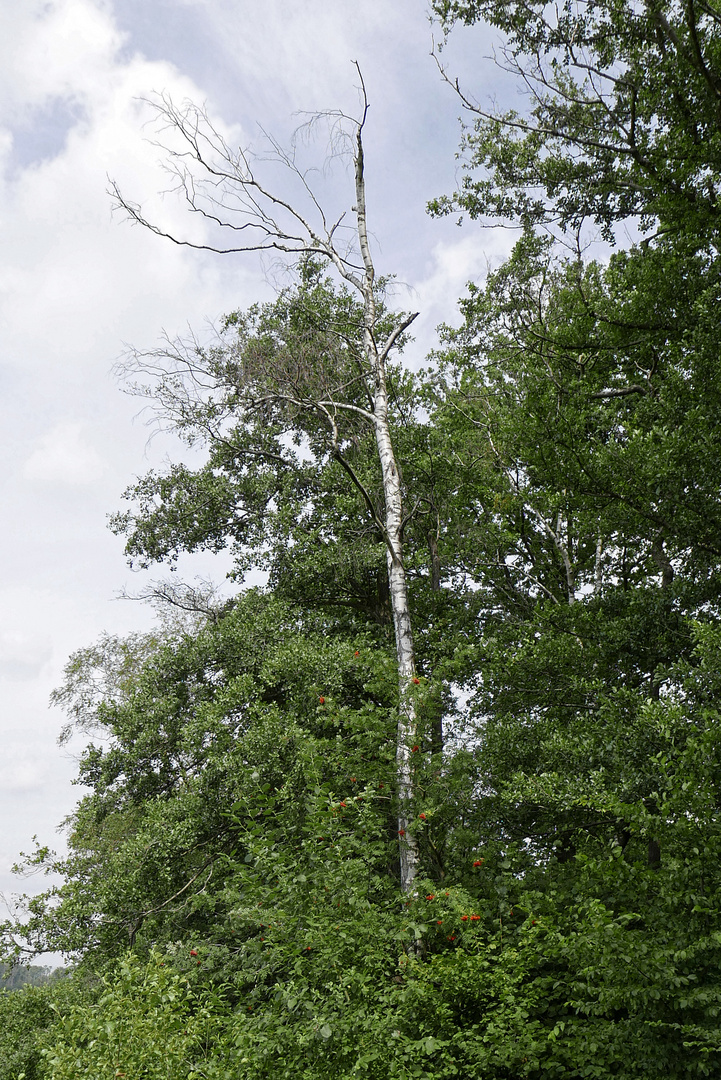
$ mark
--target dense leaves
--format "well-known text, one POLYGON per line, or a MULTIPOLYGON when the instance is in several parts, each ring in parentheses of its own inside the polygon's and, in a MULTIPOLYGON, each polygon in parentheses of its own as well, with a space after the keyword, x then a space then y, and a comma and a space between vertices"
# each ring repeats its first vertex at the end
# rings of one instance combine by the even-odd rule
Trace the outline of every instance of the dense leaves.
POLYGON ((719 220, 718 179, 720 170, 719 111, 721 104, 721 15, 714 3, 612 0, 568 0, 552 7, 540 1, 496 3, 492 0, 435 0, 432 6, 448 31, 456 22, 485 22, 503 32, 502 64, 530 94, 531 107, 526 111, 486 112, 472 100, 472 87, 463 99, 475 121, 464 137, 469 169, 458 194, 436 202, 436 209, 447 212, 459 207, 476 217, 509 218, 525 226, 556 223, 575 230, 589 218, 611 239, 615 223, 637 217, 645 230, 654 225, 672 233, 716 234, 719 220))

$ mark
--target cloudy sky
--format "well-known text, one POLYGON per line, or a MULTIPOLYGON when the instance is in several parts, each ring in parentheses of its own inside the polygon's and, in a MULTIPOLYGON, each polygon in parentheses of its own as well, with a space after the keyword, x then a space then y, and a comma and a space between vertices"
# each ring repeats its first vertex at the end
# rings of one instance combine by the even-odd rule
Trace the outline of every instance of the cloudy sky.
MULTIPOLYGON (((427 218, 426 201, 453 188, 460 107, 430 57, 432 34, 423 0, 88 0, 0 0, 0 428, 2 528, 0 532, 0 720, 3 741, 0 762, 0 891, 40 890, 44 880, 13 880, 10 865, 37 839, 63 850, 57 826, 80 794, 71 784, 76 762, 55 740, 64 718, 47 704, 70 653, 106 632, 121 633, 148 627, 153 613, 117 595, 143 586, 123 561, 122 542, 107 530, 107 516, 121 506, 120 493, 137 476, 181 452, 170 440, 149 440, 138 401, 123 394, 111 369, 127 344, 150 348, 161 335, 204 326, 224 313, 272 294, 268 270, 252 257, 220 257, 179 248, 123 221, 106 192, 109 176, 168 228, 180 234, 192 227, 179 200, 157 195, 168 187, 145 99, 156 93, 201 104, 234 142, 261 148, 261 127, 286 142, 299 122, 298 111, 357 107, 355 60, 362 66, 371 104, 366 141, 369 214, 379 272, 394 273, 407 289, 401 305, 421 311, 410 362, 420 362, 440 321, 452 321, 465 280, 481 277, 507 246, 507 238, 427 218)), ((445 54, 450 65, 468 79, 479 97, 497 90, 493 65, 483 59, 493 45, 478 31, 464 32, 445 54)), ((182 574, 223 577, 223 564, 201 559, 180 566, 182 574)), ((329 198, 353 199, 341 165, 327 179, 329 198)), ((322 165, 324 145, 308 147, 322 165)))

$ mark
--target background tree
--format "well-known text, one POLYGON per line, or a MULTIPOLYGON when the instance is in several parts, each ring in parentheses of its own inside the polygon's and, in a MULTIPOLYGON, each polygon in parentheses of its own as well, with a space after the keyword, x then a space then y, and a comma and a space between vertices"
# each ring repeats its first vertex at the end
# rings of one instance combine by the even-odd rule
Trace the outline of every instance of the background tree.
POLYGON ((468 172, 459 191, 435 204, 438 211, 465 210, 474 218, 509 219, 523 226, 558 226, 573 233, 586 222, 594 222, 610 240, 616 226, 633 219, 646 232, 653 228, 682 237, 714 235, 718 230, 719 117, 719 13, 713 4, 702 2, 683 3, 648 0, 638 4, 605 0, 590 5, 572 0, 551 8, 537 0, 497 4, 487 0, 435 0, 432 6, 447 33, 456 24, 482 22, 502 32, 500 64, 529 95, 529 108, 523 112, 483 109, 459 83, 455 85, 474 122, 463 138, 468 172))
MULTIPOLYGON (((571 760, 586 786, 600 768, 614 789, 632 790, 654 805, 655 772, 643 722, 635 752, 626 744, 646 701, 669 691, 668 669, 692 650, 692 620, 718 618, 718 382, 712 342, 718 334, 717 294, 716 149, 703 135, 718 107, 716 14, 706 5, 566 5, 554 13, 540 5, 436 4, 446 26, 483 18, 505 33, 504 64, 533 90, 527 113, 488 113, 463 96, 476 120, 465 139, 469 172, 460 191, 434 209, 464 208, 474 217, 506 217, 523 229, 511 260, 463 302, 465 326, 448 337, 436 419, 452 432, 469 475, 463 498, 483 512, 465 527, 476 543, 461 564, 477 583, 476 609, 486 633, 474 664, 491 774, 513 786, 517 771, 557 776, 564 792, 571 760), (611 240, 622 224, 650 233, 643 241, 611 256, 606 268, 584 257, 580 236, 593 223, 611 240), (486 484, 474 483, 480 466, 486 484)), ((567 857, 572 851, 567 794, 561 794, 554 825, 532 795, 517 828, 531 828, 527 814, 540 816, 537 829, 567 857)), ((649 860, 656 865, 658 846, 649 835, 649 860)), ((583 812, 598 830, 598 819, 589 805, 583 812)))

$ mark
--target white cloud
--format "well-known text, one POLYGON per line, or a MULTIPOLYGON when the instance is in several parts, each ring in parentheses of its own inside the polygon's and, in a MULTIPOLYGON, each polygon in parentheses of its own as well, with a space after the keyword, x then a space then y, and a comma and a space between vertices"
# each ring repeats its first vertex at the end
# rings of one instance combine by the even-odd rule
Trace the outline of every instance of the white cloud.
POLYGON ((459 298, 463 296, 469 281, 482 285, 489 271, 495 268, 510 252, 517 235, 500 231, 483 233, 479 238, 479 230, 472 226, 466 231, 458 231, 459 240, 445 240, 434 245, 429 258, 425 259, 425 274, 416 276, 408 302, 401 294, 400 299, 404 306, 411 306, 419 311, 419 318, 413 328, 416 340, 410 356, 414 358, 411 362, 422 363, 427 353, 437 345, 437 328, 440 324, 459 325, 461 318, 458 307, 459 298))
MULTIPOLYGON (((7 793, 23 793, 37 791, 47 779, 47 768, 35 761, 16 761, 11 764, 0 765, 0 787, 7 793)), ((13 857, 17 859, 17 854, 13 857)))
POLYGON ((51 643, 47 635, 29 634, 17 631, 0 633, 0 678, 15 681, 24 681, 35 678, 40 673, 50 660, 52 653, 51 643))
POLYGON ((26 461, 23 470, 24 475, 28 480, 57 484, 83 485, 92 483, 100 479, 106 470, 106 464, 101 456, 85 438, 80 423, 62 422, 44 435, 35 449, 26 461))
POLYGON ((368 77, 371 68, 383 77, 385 96, 392 86, 408 78, 409 70, 424 63, 430 44, 430 30, 424 18, 417 19, 417 0, 396 0, 392 3, 358 3, 341 0, 330 4, 325 0, 305 0, 301 3, 289 3, 285 0, 264 0, 262 19, 246 19, 240 33, 237 0, 184 0, 186 6, 199 9, 205 22, 209 23, 221 54, 232 58, 255 98, 255 106, 273 104, 277 112, 289 119, 292 112, 298 109, 318 109, 353 106, 357 101, 355 88, 359 79, 351 64, 357 60, 368 77), (406 46, 399 51, 399 40, 403 40, 406 46))
POLYGON ((490 270, 496 268, 509 253, 517 238, 517 233, 505 231, 488 232, 480 234, 478 228, 471 225, 467 231, 459 231, 459 239, 455 242, 445 241, 434 246, 429 272, 416 286, 419 294, 427 306, 446 313, 446 319, 456 307, 459 297, 463 295, 469 280, 481 285, 490 270))
POLYGON ((0 94, 15 107, 12 115, 18 116, 54 97, 79 98, 97 88, 107 74, 107 69, 123 40, 113 23, 108 5, 94 0, 24 0, 23 4, 3 5, 0 14, 0 94))
MULTIPOLYGON (((115 32, 107 7, 85 0, 57 0, 52 5, 32 5, 17 16, 12 69, 20 82, 9 95, 45 105, 52 98, 72 98, 79 107, 59 154, 42 158, 21 169, 14 167, 7 129, 4 134, 6 172, 0 185, 0 247, 5 254, 0 265, 5 360, 63 377, 71 384, 91 368, 96 382, 117 354, 122 339, 178 325, 224 309, 221 270, 210 260, 123 225, 119 217, 112 218, 107 177, 116 177, 128 196, 148 204, 151 217, 170 230, 202 239, 202 227, 175 198, 161 199, 156 192, 168 182, 158 167, 159 150, 148 141, 149 108, 140 99, 165 89, 176 99, 203 100, 203 92, 170 65, 121 55, 122 36, 115 32)), ((234 276, 236 285, 249 280, 253 267, 234 276)))

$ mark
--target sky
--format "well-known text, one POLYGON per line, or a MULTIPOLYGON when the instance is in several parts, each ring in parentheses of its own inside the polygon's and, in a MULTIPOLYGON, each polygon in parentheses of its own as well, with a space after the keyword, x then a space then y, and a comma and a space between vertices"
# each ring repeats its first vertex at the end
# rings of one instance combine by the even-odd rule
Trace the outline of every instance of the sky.
MULTIPOLYGON (((431 54, 433 32, 422 0, 134 0, 0 0, 0 513, 0 731, 0 891, 5 895, 47 887, 46 878, 12 876, 11 865, 37 841, 63 852, 64 839, 59 827, 83 792, 73 784, 81 742, 61 749, 56 742, 64 717, 47 702, 71 653, 106 633, 122 634, 150 627, 154 613, 146 606, 119 596, 142 591, 146 577, 127 568, 122 541, 107 529, 108 516, 122 507, 121 493, 137 476, 183 457, 184 449, 169 436, 153 438, 140 402, 122 391, 115 364, 129 346, 152 349, 162 335, 204 330, 226 313, 273 296, 275 270, 254 256, 221 256, 177 246, 125 221, 106 192, 111 179, 165 229, 203 241, 203 228, 168 189, 150 98, 158 94, 204 107, 231 144, 263 150, 263 130, 286 146, 306 114, 329 109, 358 110, 356 60, 362 69, 370 103, 365 139, 368 212, 378 273, 397 275, 400 306, 420 312, 407 362, 418 365, 435 342, 436 325, 457 320, 457 300, 469 278, 477 281, 509 250, 509 237, 427 216, 427 200, 454 189, 461 104, 441 78, 431 54)), ((453 39, 443 56, 480 99, 498 92, 487 32, 474 28, 453 39)), ((350 176, 341 161, 325 172, 323 141, 305 146, 306 160, 316 162, 319 197, 351 206, 350 176)), ((180 576, 191 582, 198 576, 224 582, 223 557, 198 556, 180 563, 180 576)))

